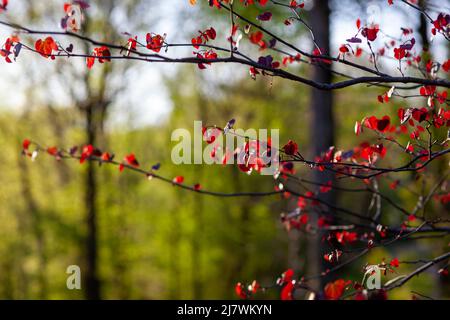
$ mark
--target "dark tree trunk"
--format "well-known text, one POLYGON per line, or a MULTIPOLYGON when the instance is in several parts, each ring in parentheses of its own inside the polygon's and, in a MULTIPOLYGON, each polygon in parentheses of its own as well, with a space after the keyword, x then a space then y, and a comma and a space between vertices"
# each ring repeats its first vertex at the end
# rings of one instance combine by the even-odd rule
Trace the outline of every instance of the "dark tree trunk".
MULTIPOLYGON (((428 28, 429 22, 426 17, 426 16, 420 13, 420 17, 419 32, 420 37, 421 37, 423 49, 429 54, 429 45, 430 47, 428 28)), ((427 0, 419 0, 419 6, 423 9, 427 8, 426 7, 427 0)))
MULTIPOLYGON (((94 162, 87 161, 87 169, 85 179, 85 205, 87 221, 86 254, 86 291, 85 289, 86 298, 90 300, 95 300, 100 299, 100 282, 98 276, 98 270, 97 235, 97 205, 96 201, 97 197, 97 182, 94 162)), ((89 105, 86 110, 86 117, 87 143, 93 145, 96 143, 96 126, 94 116, 94 105, 89 105)))
MULTIPOLYGON (((311 119, 310 138, 313 156, 319 155, 334 144, 334 122, 332 109, 333 103, 333 96, 331 91, 321 91, 316 89, 312 89, 311 96, 311 119)), ((321 49, 323 53, 329 54, 330 42, 330 9, 328 0, 315 0, 311 15, 310 24, 315 36, 317 44, 321 49)), ((316 274, 324 269, 323 253, 321 251, 321 234, 319 233, 312 237, 312 243, 308 246, 309 250, 308 255, 308 263, 310 267, 310 273, 316 274)), ((317 82, 330 83, 332 79, 331 67, 323 63, 322 66, 313 68, 312 79, 317 82)), ((321 183, 325 183, 333 179, 332 173, 315 171, 315 181, 321 183)), ((335 193, 331 191, 324 194, 320 194, 320 198, 329 203, 335 203, 335 193)), ((324 281, 317 281, 311 284, 314 289, 321 289, 324 281)))

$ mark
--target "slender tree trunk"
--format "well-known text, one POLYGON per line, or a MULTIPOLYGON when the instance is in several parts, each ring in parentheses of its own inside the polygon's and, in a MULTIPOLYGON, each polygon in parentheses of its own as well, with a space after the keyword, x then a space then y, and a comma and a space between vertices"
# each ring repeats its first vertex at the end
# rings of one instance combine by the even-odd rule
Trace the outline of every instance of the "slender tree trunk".
MULTIPOLYGON (((98 254, 97 250, 98 246, 97 223, 97 205, 96 201, 97 197, 97 183, 95 166, 94 162, 88 161, 85 179, 85 205, 87 221, 86 254, 87 261, 86 262, 86 298, 90 300, 95 300, 100 299, 100 282, 98 276, 98 254)), ((96 126, 94 116, 94 105, 89 105, 86 110, 86 119, 87 143, 90 144, 95 145, 96 141, 96 126)))
MULTIPOLYGON (((332 109, 333 103, 333 96, 331 91, 321 91, 316 89, 312 89, 311 96, 311 118, 310 139, 312 146, 313 156, 319 155, 334 144, 334 122, 332 109)), ((325 54, 329 54, 330 42, 330 9, 328 0, 316 0, 311 11, 311 20, 310 24, 315 36, 317 43, 325 54)), ((310 273, 315 274, 324 270, 323 252, 321 252, 321 240, 322 236, 320 232, 311 238, 312 243, 308 246, 309 250, 308 255, 308 264, 310 268, 310 273)), ((329 65, 323 64, 322 66, 313 68, 312 80, 319 82, 330 83, 332 79, 332 74, 329 65)), ((315 181, 322 183, 332 180, 332 173, 315 171, 315 181)), ((318 196, 323 200, 330 203, 335 203, 335 195, 333 191, 318 196)), ((323 283, 324 281, 317 281, 311 284, 314 289, 319 290, 323 288, 323 283)), ((317 221, 317 217, 313 217, 313 223, 317 221)))
MULTIPOLYGON (((420 13, 420 17, 419 32, 422 42, 423 49, 429 54, 429 45, 430 47, 428 28, 429 22, 426 17, 426 16, 420 13)), ((427 0, 419 0, 419 6, 423 9, 427 8, 426 7, 427 0)), ((425 53, 424 56, 426 55, 425 53)))

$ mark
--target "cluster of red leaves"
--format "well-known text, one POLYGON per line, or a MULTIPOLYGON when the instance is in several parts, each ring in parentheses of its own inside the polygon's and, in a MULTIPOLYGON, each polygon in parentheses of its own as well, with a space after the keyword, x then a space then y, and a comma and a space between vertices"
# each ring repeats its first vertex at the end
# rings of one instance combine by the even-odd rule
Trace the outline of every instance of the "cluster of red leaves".
POLYGON ((365 160, 367 160, 371 163, 372 163, 376 162, 378 154, 382 158, 385 156, 387 151, 386 147, 382 144, 372 144, 372 145, 367 142, 362 142, 359 146, 354 148, 354 152, 353 157, 354 159, 361 158, 365 160))
POLYGON ((44 39, 38 39, 35 43, 35 50, 41 55, 46 58, 51 57, 51 59, 55 59, 55 56, 53 55, 53 51, 59 51, 58 46, 56 42, 53 38, 49 36, 44 39))
POLYGON ((91 56, 87 57, 86 62, 88 69, 92 68, 95 62, 95 58, 96 60, 97 58, 99 63, 103 63, 106 61, 110 62, 111 60, 111 53, 108 47, 104 46, 99 47, 95 48, 94 49, 92 53, 91 56))
MULTIPOLYGON (((233 156, 237 161, 239 170, 248 174, 252 173, 254 171, 259 172, 268 165, 263 158, 270 157, 272 151, 271 144, 271 140, 269 137, 267 141, 253 140, 247 140, 242 146, 238 146, 235 150, 231 150, 225 149, 221 160, 216 153, 217 148, 223 148, 217 142, 217 138, 222 134, 222 130, 218 128, 210 128, 202 127, 202 133, 203 139, 206 143, 214 145, 209 156, 216 161, 221 161, 223 165, 230 163, 229 161, 233 156)), ((228 124, 224 131, 229 130, 231 124, 228 124)), ((230 121, 234 123, 234 119, 230 121)))
POLYGON ((341 298, 345 291, 352 284, 352 280, 347 280, 339 279, 329 283, 324 287, 324 292, 326 299, 331 300, 336 300, 340 298, 341 298))
POLYGON ((435 128, 440 128, 444 126, 450 127, 450 111, 441 108, 438 110, 423 108, 410 108, 404 109, 402 108, 398 109, 398 116, 401 122, 400 130, 404 133, 408 132, 407 128, 408 124, 413 130, 410 134, 410 139, 418 139, 421 133, 425 131, 425 129, 420 123, 424 121, 430 121, 435 128))
POLYGON ((260 31, 256 31, 251 33, 250 32, 249 38, 250 42, 260 47, 260 50, 263 50, 268 47, 267 46, 266 42, 263 39, 264 36, 262 32, 260 31))
POLYGON ((121 173, 124 169, 126 164, 127 165, 134 167, 139 167, 139 163, 136 158, 134 154, 135 153, 132 153, 125 156, 122 162, 119 166, 119 170, 121 173))
POLYGON ((246 142, 243 148, 238 155, 241 161, 238 165, 239 170, 246 173, 250 173, 253 171, 260 172, 266 165, 262 157, 266 154, 270 154, 271 150, 271 141, 269 138, 268 141, 264 142, 257 140, 250 140, 246 142))
POLYGON ((292 56, 292 55, 284 57, 283 56, 282 62, 283 66, 285 66, 292 63, 300 61, 302 55, 298 54, 294 56, 292 56))
POLYGON ((4 57, 7 63, 11 63, 12 61, 10 57, 9 57, 12 53, 14 56, 14 60, 18 56, 21 49, 20 39, 16 36, 11 36, 6 40, 0 51, 0 56, 4 57))
POLYGON ((293 300, 293 294, 295 281, 293 280, 294 272, 292 269, 287 269, 281 276, 277 281, 278 285, 282 286, 281 295, 281 300, 293 300))
POLYGON ((208 62, 207 60, 214 60, 218 58, 218 57, 217 53, 213 50, 209 50, 197 52, 194 52, 198 59, 206 60, 206 61, 202 62, 200 62, 197 64, 199 69, 204 70, 202 69, 206 69, 206 65, 210 65, 212 63, 208 62))
POLYGON ((390 117, 386 115, 379 119, 374 116, 365 119, 364 123, 367 128, 381 132, 385 132, 389 129, 390 121, 390 117))
POLYGON ((407 58, 411 56, 410 49, 411 51, 415 44, 415 38, 411 38, 411 39, 405 42, 398 47, 396 48, 394 48, 394 55, 395 59, 400 60, 406 57, 407 58))
POLYGON ((367 38, 368 41, 375 41, 377 37, 379 31, 379 27, 378 25, 374 25, 369 27, 364 27, 361 32, 361 35, 366 38, 367 38))
POLYGON ((235 292, 238 297, 242 299, 246 299, 250 297, 252 295, 256 294, 260 288, 260 287, 259 283, 255 280, 254 280, 251 285, 248 286, 248 288, 245 288, 245 286, 239 282, 235 285, 235 292))
POLYGON ((438 17, 437 18, 433 23, 434 28, 431 29, 432 34, 435 35, 439 31, 446 33, 450 32, 449 31, 450 20, 450 16, 449 14, 439 13, 438 17))
POLYGON ((298 229, 298 230, 302 228, 302 226, 307 226, 309 218, 308 214, 305 213, 301 214, 299 208, 298 210, 297 208, 298 212, 294 211, 294 213, 291 217, 291 214, 285 215, 287 214, 282 214, 280 218, 281 218, 281 221, 285 227, 288 232, 292 229, 298 229))
POLYGON ((358 240, 358 234, 355 232, 350 232, 343 230, 345 231, 339 232, 335 232, 334 236, 337 241, 338 242, 343 245, 348 244, 350 244, 358 240))
MULTIPOLYGON (((88 159, 93 156, 97 157, 101 157, 103 160, 103 155, 101 151, 91 145, 87 145, 82 148, 82 152, 80 158, 80 162, 81 164, 85 162, 88 159)), ((113 160, 108 157, 105 157, 107 161, 113 160)))
POLYGON ((161 35, 157 34, 147 33, 146 38, 146 43, 147 43, 146 47, 151 50, 157 53, 159 53, 164 44, 165 38, 166 35, 161 35))
POLYGON ((212 26, 211 28, 204 30, 206 31, 202 31, 198 30, 199 34, 197 37, 192 38, 191 42, 194 48, 199 49, 200 45, 204 45, 205 44, 210 40, 215 40, 217 34, 214 28, 212 26))

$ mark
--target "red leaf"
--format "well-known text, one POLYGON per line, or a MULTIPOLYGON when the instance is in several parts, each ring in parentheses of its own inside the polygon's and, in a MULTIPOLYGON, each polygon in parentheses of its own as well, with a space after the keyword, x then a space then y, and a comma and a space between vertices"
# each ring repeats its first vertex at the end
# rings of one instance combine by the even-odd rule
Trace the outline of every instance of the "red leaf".
POLYGON ((250 41, 255 44, 259 44, 259 43, 262 39, 263 37, 263 33, 261 31, 257 31, 252 33, 251 33, 249 37, 250 41))
POLYGON ((392 267, 398 268, 399 266, 399 262, 398 258, 395 258, 391 260, 390 265, 392 267))
POLYGON ((127 164, 135 167, 139 167, 139 164, 133 153, 130 154, 126 156, 125 156, 124 160, 127 164))
POLYGON ((294 273, 293 269, 289 269, 285 271, 282 275, 281 279, 282 283, 284 283, 291 282, 293 277, 294 273))
POLYGON ((405 57, 406 53, 406 50, 403 48, 394 48, 394 57, 398 60, 400 60, 405 57))
POLYGON ((335 233, 335 237, 338 242, 342 244, 351 243, 355 242, 357 240, 358 236, 356 232, 352 232, 345 231, 341 232, 337 232, 335 233))
POLYGON ((153 36, 149 33, 147 33, 146 38, 147 45, 146 47, 151 50, 157 53, 159 53, 164 43, 165 37, 161 36, 162 35, 157 34, 153 36))
POLYGON ((93 66, 95 62, 95 58, 93 57, 87 57, 86 62, 88 69, 91 69, 93 66))
POLYGON ((58 150, 57 147, 50 147, 46 149, 47 153, 49 153, 49 154, 54 156, 57 155, 58 150))
POLYGON ((56 43, 52 37, 48 37, 43 40, 42 39, 38 39, 35 43, 35 50, 44 57, 47 58, 51 56, 53 51, 57 51, 58 47, 56 43))
POLYGON ((291 140, 289 140, 287 144, 283 147, 284 152, 288 155, 293 155, 297 154, 298 150, 298 144, 291 140))
POLYGON ((82 163, 88 158, 93 155, 94 151, 94 147, 91 145, 87 145, 83 147, 82 153, 80 159, 80 163, 82 163))
POLYGON ((29 147, 31 143, 31 141, 27 139, 24 139, 22 144, 23 148, 23 150, 28 150, 29 147))
POLYGON ((112 160, 113 156, 108 153, 109 152, 104 152, 101 156, 102 161, 104 161, 108 162, 112 160))
POLYGON ((237 283, 235 287, 235 292, 239 298, 244 299, 248 298, 247 297, 247 295, 242 284, 241 283, 237 283))
POLYGON ((212 27, 209 29, 205 30, 205 32, 207 36, 210 40, 214 40, 216 37, 216 32, 214 28, 212 27))
POLYGON ((293 300, 293 292, 294 286, 292 282, 293 281, 289 281, 283 288, 281 292, 281 300, 293 300))
POLYGON ((379 27, 378 26, 374 26, 370 28, 367 27, 362 30, 361 34, 369 40, 367 41, 374 41, 377 37, 377 35, 379 31, 379 27))
POLYGON ((326 298, 332 300, 336 300, 340 298, 343 294, 345 290, 345 288, 352 282, 350 281, 346 281, 342 279, 338 279, 338 280, 328 283, 325 287, 324 291, 326 298))
POLYGON ((184 181, 184 177, 182 176, 177 176, 173 179, 173 183, 180 184, 182 184, 184 181))
POLYGON ((445 72, 449 72, 450 68, 450 59, 448 60, 442 64, 442 68, 445 72))

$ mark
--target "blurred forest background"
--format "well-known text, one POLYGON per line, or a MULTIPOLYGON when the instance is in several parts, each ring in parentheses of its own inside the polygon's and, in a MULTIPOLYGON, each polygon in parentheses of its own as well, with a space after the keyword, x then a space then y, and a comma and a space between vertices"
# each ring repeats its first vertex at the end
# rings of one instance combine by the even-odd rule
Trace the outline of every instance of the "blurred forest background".
MULTIPOLYGON (((162 174, 168 177, 183 175, 186 181, 200 182, 204 188, 225 192, 240 191, 266 191, 274 189, 271 177, 244 174, 231 166, 176 166, 171 163, 171 131, 177 128, 193 129, 193 120, 201 120, 206 124, 223 126, 230 118, 236 118, 238 128, 280 128, 280 144, 290 139, 297 141, 303 153, 311 157, 315 153, 313 147, 320 134, 310 123, 313 92, 307 87, 279 79, 250 79, 246 68, 215 65, 202 72, 195 66, 155 65, 120 61, 96 66, 90 73, 80 59, 48 61, 36 55, 23 52, 18 63, 10 65, 0 63, 0 142, 3 157, 0 166, 0 299, 75 299, 92 298, 115 299, 206 299, 235 298, 234 283, 256 279, 263 284, 271 284, 281 272, 292 266, 299 275, 307 273, 307 235, 295 231, 287 232, 280 221, 280 214, 295 207, 296 200, 282 201, 278 198, 216 198, 187 192, 157 181, 150 181, 130 172, 119 173, 117 168, 88 163, 81 165, 75 161, 59 161, 41 154, 34 163, 21 156, 21 141, 25 138, 65 148, 89 143, 115 153, 119 158, 133 151, 144 168, 160 162, 162 174), (73 264, 82 266, 83 290, 67 290, 66 285, 66 267, 73 264)), ((148 32, 167 33, 170 42, 185 42, 201 30, 213 25, 224 40, 228 24, 227 16, 202 4, 193 8, 185 1, 112 1, 91 1, 84 32, 97 39, 118 42, 127 40, 126 32, 142 37, 148 32)), ((333 93, 334 124, 325 122, 325 126, 331 126, 335 144, 341 148, 350 148, 368 138, 354 136, 354 122, 369 114, 395 116, 397 108, 380 104, 375 100, 381 89, 366 87, 355 87, 333 93)), ((338 276, 360 281, 364 264, 395 256, 402 260, 433 257, 445 250, 449 239, 416 241, 412 244, 375 249, 351 267, 341 271, 338 276)), ((367 19, 369 7, 385 10, 384 1, 330 1, 331 47, 338 48, 339 40, 354 34, 356 18, 367 19)), ((41 29, 58 29, 64 1, 12 1, 6 18, 41 29)), ((411 298, 411 286, 422 293, 437 297, 450 297, 448 284, 434 272, 425 274, 391 293, 390 298, 411 298)), ((420 34, 423 24, 418 13, 396 8, 386 15, 393 33, 398 34, 402 22, 420 34)), ((367 210, 371 198, 358 195, 359 202, 347 195, 334 195, 341 205, 357 210, 367 210)), ((300 27, 292 25, 287 36, 304 48, 311 48, 309 34, 300 27)), ((412 201, 410 193, 401 186, 391 197, 403 205, 412 201)), ((448 57, 448 49, 437 40, 431 46, 431 54, 448 57)), ((385 205, 387 223, 401 223, 403 217, 385 205)), ((429 174, 439 176, 449 158, 433 164, 429 174)), ((426 208, 436 215, 449 211, 438 202, 426 208)), ((449 1, 429 1, 430 9, 442 6, 450 7, 449 1)), ((303 64, 291 66, 305 75, 312 70, 303 64)), ((256 16, 257 12, 237 6, 244 15, 256 16)), ((278 292, 271 291, 260 298, 278 298, 278 292)), ((301 168, 299 175, 311 176, 309 169, 301 168)), ((0 28, 3 40, 12 30, 0 28)), ((405 273, 415 267, 404 265, 400 272, 405 273)), ((414 176, 405 174, 401 177, 414 181, 414 176)), ((388 182, 379 188, 389 191, 388 182)), ((397 100, 398 107, 404 106, 405 101, 397 100)), ((242 44, 256 53, 249 44, 242 44)), ((426 104, 420 99, 413 103, 426 104)), ((318 1, 322 7, 326 1, 318 1)))

